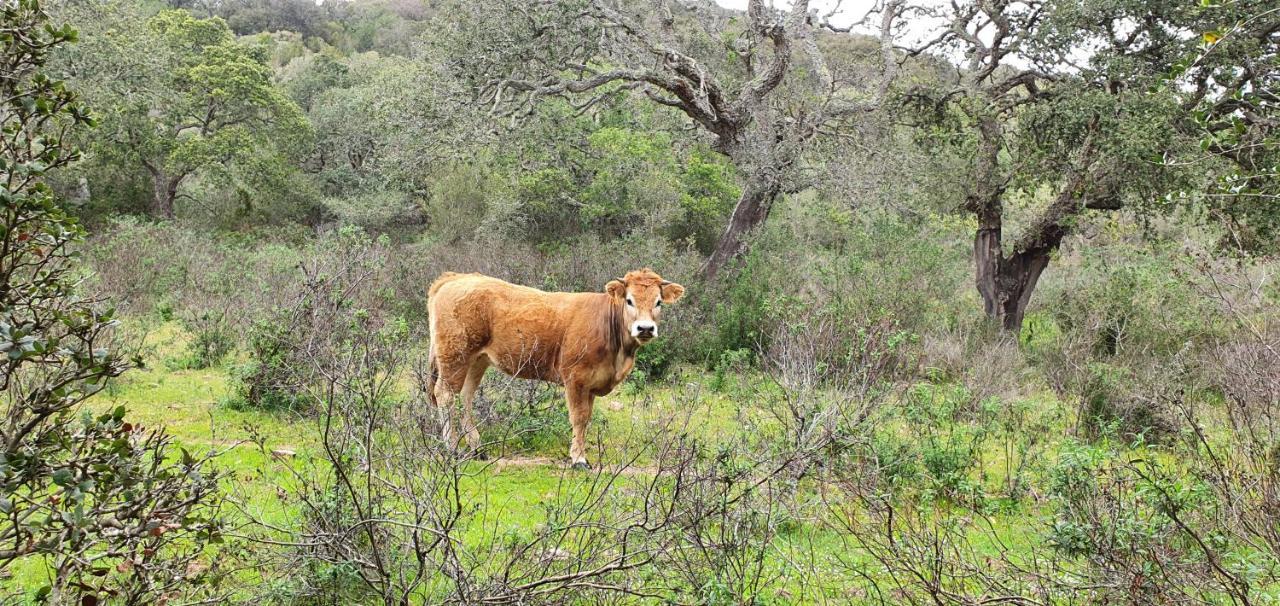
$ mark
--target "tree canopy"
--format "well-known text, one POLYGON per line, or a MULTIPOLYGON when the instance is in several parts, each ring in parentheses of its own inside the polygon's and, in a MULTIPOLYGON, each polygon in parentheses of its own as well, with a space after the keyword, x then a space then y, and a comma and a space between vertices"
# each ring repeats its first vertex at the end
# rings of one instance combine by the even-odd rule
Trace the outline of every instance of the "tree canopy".
POLYGON ((276 86, 263 45, 237 39, 221 18, 197 18, 182 10, 164 10, 148 16, 130 3, 78 6, 94 29, 88 31, 88 42, 67 59, 71 69, 82 75, 91 103, 98 108, 102 123, 89 149, 110 161, 128 162, 145 171, 152 183, 152 212, 167 219, 175 217, 182 184, 196 173, 224 173, 243 160, 295 154, 310 135, 309 124, 296 104, 276 86))

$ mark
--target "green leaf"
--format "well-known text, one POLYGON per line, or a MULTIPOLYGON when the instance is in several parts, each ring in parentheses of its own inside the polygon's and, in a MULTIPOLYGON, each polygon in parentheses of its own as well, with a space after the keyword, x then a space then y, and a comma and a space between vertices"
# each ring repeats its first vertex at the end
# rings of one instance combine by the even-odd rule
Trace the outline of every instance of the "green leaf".
POLYGON ((74 477, 71 471, 66 469, 58 469, 51 476, 52 481, 57 485, 63 487, 71 486, 74 482, 74 477))

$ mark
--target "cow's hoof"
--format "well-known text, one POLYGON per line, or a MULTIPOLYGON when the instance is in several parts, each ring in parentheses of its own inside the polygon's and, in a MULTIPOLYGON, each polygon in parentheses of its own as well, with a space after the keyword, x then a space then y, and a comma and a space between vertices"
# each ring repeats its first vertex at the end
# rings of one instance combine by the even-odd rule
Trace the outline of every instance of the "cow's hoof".
POLYGON ((592 467, 585 461, 579 461, 573 463, 571 467, 575 470, 584 471, 589 471, 592 467))

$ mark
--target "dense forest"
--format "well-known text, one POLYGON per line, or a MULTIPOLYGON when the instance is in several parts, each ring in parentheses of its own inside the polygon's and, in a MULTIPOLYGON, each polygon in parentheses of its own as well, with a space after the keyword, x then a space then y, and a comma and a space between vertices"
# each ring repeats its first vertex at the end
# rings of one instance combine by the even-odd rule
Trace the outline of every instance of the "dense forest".
POLYGON ((6 181, 0 248, 0 604, 1216 604, 1274 604, 1280 598, 1280 18, 1270 0, 889 0, 856 3, 748 0, 743 11, 703 0, 7 0, 0 5, 0 173, 6 181), (591 470, 568 467, 569 416, 559 387, 489 372, 475 403, 482 441, 449 440, 449 413, 433 404, 427 288, 442 272, 478 272, 545 291, 598 292, 628 271, 648 267, 685 287, 622 385, 596 400, 586 444, 591 470))

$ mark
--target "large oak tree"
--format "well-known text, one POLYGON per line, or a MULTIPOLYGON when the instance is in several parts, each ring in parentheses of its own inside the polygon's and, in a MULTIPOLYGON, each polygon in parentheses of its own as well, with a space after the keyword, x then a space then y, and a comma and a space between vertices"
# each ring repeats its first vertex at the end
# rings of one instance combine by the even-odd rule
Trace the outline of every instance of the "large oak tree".
POLYGON ((976 284, 987 314, 1009 331, 1018 331, 1037 282, 1066 236, 1092 213, 1110 211, 1153 212, 1193 200, 1204 187, 1207 170, 1198 170, 1190 160, 1197 152, 1195 125, 1188 110, 1206 97, 1217 98, 1222 94, 1218 76, 1206 65, 1192 69, 1197 87, 1182 86, 1172 65, 1194 60, 1210 15, 1184 2, 1111 1, 971 0, 938 12, 943 27, 913 52, 960 59, 953 79, 915 88, 907 97, 914 117, 923 118, 925 139, 933 149, 957 152, 970 159, 968 171, 961 175, 961 208, 976 217, 973 251, 976 284))
POLYGON ((884 103, 902 60, 893 43, 904 8, 899 0, 889 0, 866 17, 878 24, 879 42, 863 62, 828 62, 823 35, 846 35, 802 0, 779 12, 760 0, 752 0, 745 15, 704 4, 665 1, 616 2, 609 0, 524 0, 471 3, 463 14, 452 61, 457 74, 473 82, 479 102, 504 119, 517 120, 531 112, 533 104, 548 97, 563 97, 582 111, 622 94, 634 94, 684 113, 692 126, 709 136, 712 149, 728 157, 743 177, 742 193, 703 271, 713 281, 728 263, 747 250, 750 235, 764 223, 780 194, 805 188, 809 184, 799 169, 815 138, 847 129, 884 103))
POLYGON ((152 213, 163 218, 174 218, 182 184, 201 171, 218 170, 247 159, 261 161, 263 149, 281 150, 307 135, 309 127, 299 107, 274 85, 264 48, 236 38, 220 18, 199 19, 184 11, 172 10, 149 15, 133 4, 113 2, 71 6, 68 16, 87 30, 84 44, 64 57, 100 116, 100 127, 93 135, 89 151, 113 163, 131 164, 145 170, 152 184, 152 213))

